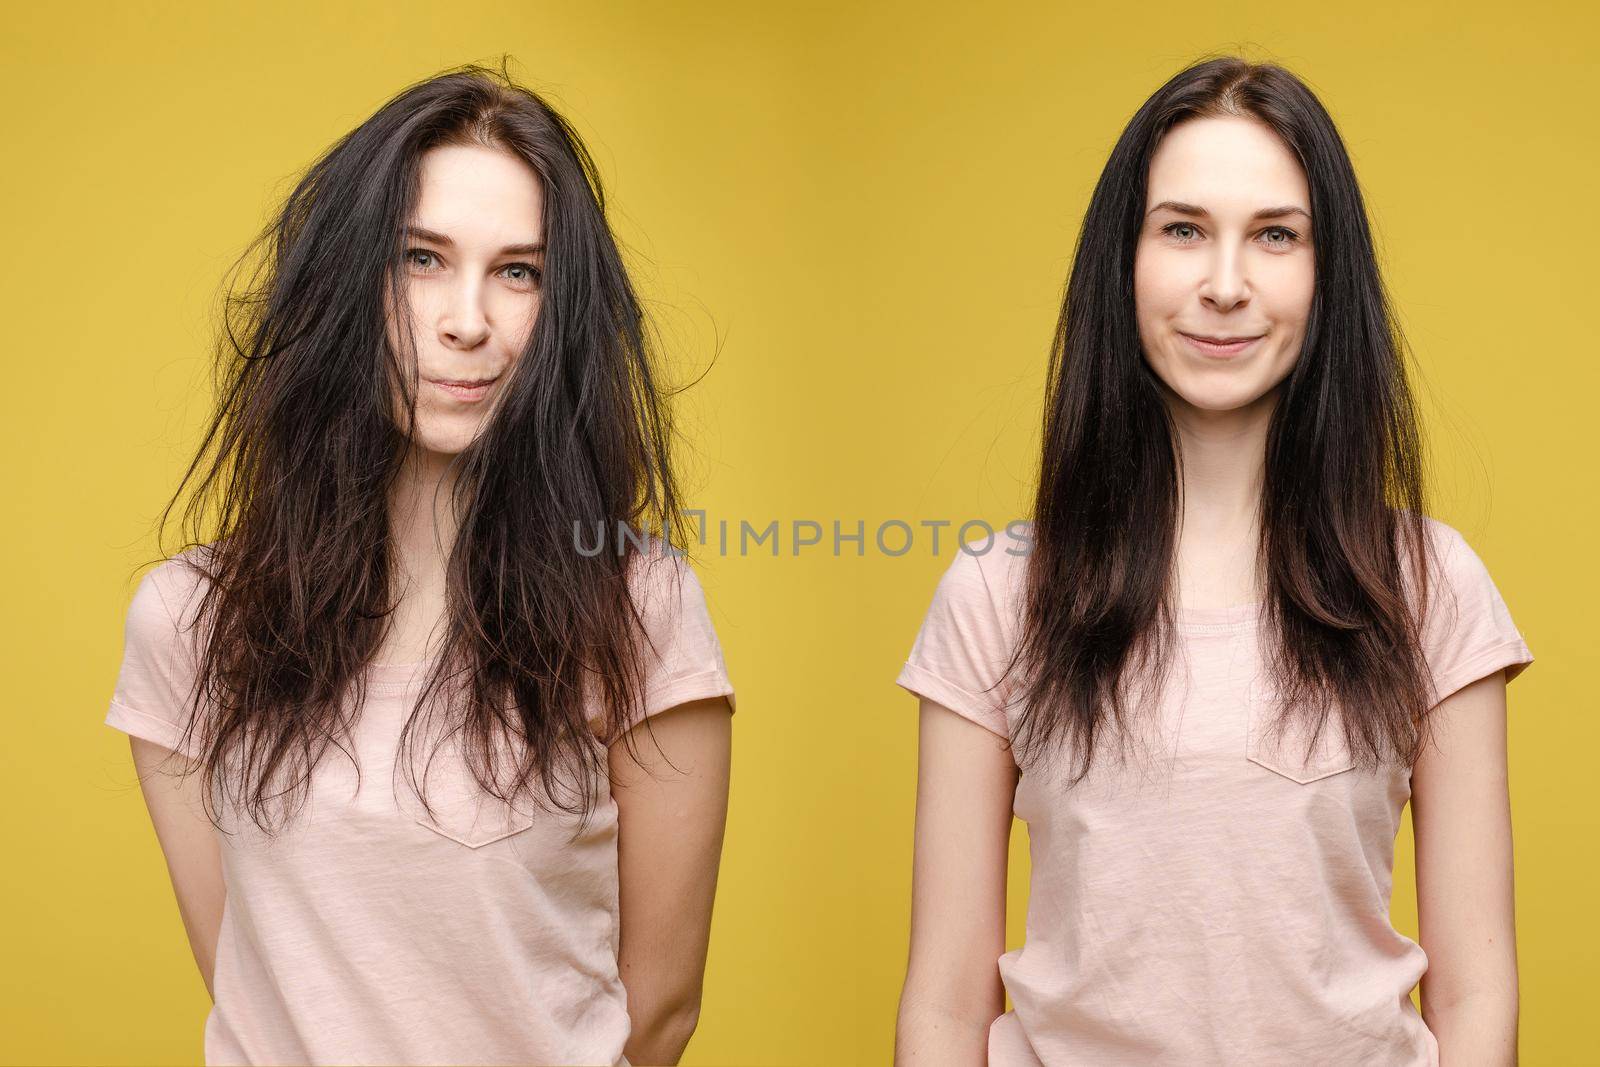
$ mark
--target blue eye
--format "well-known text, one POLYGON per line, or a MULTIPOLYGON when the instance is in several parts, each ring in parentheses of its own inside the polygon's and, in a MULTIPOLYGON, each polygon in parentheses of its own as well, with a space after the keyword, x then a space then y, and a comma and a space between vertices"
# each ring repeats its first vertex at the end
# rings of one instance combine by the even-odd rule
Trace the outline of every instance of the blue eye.
POLYGON ((1300 236, 1292 230, 1285 227, 1275 226, 1262 231, 1263 235, 1276 233, 1284 235, 1283 240, 1268 240, 1267 244, 1285 248, 1289 247, 1301 240, 1300 236))
POLYGON ((1192 223, 1184 222, 1174 222, 1163 226, 1161 232, 1177 239, 1182 243, 1188 243, 1195 238, 1189 237, 1179 237, 1176 231, 1180 230, 1196 231, 1196 227, 1192 223))
POLYGON ((542 270, 530 263, 519 262, 505 265, 501 271, 520 270, 524 272, 524 277, 517 279, 512 279, 531 285, 537 285, 542 278, 542 270))
MULTIPOLYGON (((528 287, 537 286, 542 279, 542 270, 533 264, 525 262, 517 262, 503 266, 497 273, 522 286, 528 287), (517 275, 509 272, 522 272, 517 275)), ((438 254, 423 248, 410 248, 404 253, 403 258, 408 265, 413 265, 425 273, 433 273, 440 269, 438 254)))

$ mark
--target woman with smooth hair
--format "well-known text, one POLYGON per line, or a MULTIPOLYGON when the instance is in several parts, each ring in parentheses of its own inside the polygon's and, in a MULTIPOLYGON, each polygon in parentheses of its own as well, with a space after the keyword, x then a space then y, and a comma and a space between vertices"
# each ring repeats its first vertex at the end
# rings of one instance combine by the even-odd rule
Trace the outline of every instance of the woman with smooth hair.
POLYGON ((469 65, 406 88, 311 166, 260 240, 252 283, 228 302, 214 421, 168 512, 191 483, 186 548, 144 576, 128 611, 124 660, 106 722, 126 732, 195 957, 214 1001, 205 1029, 206 1063, 676 1063, 696 1023, 726 808, 733 693, 697 579, 671 545, 688 543, 671 466, 671 426, 642 311, 606 222, 598 173, 575 131, 543 100, 500 72, 469 65))
POLYGON ((1505 734, 1505 685, 1533 660, 1482 562, 1456 530, 1426 515, 1418 424, 1356 177, 1333 122, 1307 86, 1282 68, 1220 57, 1175 75, 1138 110, 1116 143, 1086 212, 1053 347, 1045 404, 1042 465, 1025 544, 969 545, 947 566, 898 683, 921 697, 911 950, 899 1015, 896 1061, 908 1064, 1438 1064, 1514 1062, 1517 1006, 1505 734), (1415 828, 1420 945, 1395 930, 1388 919, 1395 837, 1408 798, 1415 828), (1006 848, 1014 814, 1028 823, 1032 869, 1025 942, 1005 951, 1006 848), (1421 979, 1421 1016, 1408 997, 1421 979))

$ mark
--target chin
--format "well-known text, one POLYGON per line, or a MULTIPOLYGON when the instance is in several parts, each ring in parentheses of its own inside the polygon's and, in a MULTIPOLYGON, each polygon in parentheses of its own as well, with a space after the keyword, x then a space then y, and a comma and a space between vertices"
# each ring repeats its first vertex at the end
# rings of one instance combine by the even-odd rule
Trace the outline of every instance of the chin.
POLYGON ((1215 413, 1225 413, 1240 410, 1249 406, 1256 397, 1238 398, 1203 398, 1198 401, 1189 399, 1190 406, 1198 410, 1215 413))
POLYGON ((1202 385, 1194 383, 1182 383, 1183 387, 1169 391, 1185 404, 1194 410, 1216 413, 1222 413, 1239 410, 1251 406, 1261 399, 1268 390, 1259 383, 1231 383, 1223 387, 1213 382, 1202 385))
POLYGON ((466 415, 423 411, 419 413, 413 437, 416 447, 426 451, 448 456, 452 456, 467 450, 483 429, 483 413, 474 411, 466 415))
POLYGON ((464 451, 470 446, 472 439, 470 435, 460 435, 447 433, 419 431, 413 439, 413 447, 417 451, 448 459, 452 458, 464 451))

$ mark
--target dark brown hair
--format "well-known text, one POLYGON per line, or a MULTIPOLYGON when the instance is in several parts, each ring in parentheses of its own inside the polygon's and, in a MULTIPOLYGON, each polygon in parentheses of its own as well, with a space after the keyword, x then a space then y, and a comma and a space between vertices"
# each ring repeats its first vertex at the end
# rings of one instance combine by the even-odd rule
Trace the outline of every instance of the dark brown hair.
POLYGON ((1381 280, 1358 180, 1334 123, 1308 87, 1282 67, 1223 56, 1198 63, 1173 77, 1142 105, 1123 130, 1097 183, 1082 226, 1051 354, 1021 636, 1009 669, 1020 671, 1020 720, 1013 733, 1019 764, 1030 767, 1068 748, 1077 780, 1087 773, 1108 727, 1119 742, 1132 736, 1128 691, 1133 682, 1160 678, 1170 657, 1174 618, 1169 598, 1180 515, 1181 449, 1155 375, 1141 353, 1132 277, 1151 157, 1165 133, 1179 123, 1206 116, 1246 116, 1265 124, 1296 154, 1308 179, 1313 217, 1315 280, 1308 327, 1295 367, 1282 385, 1267 435, 1258 558, 1264 570, 1263 649, 1281 705, 1279 725, 1302 715, 1313 745, 1323 729, 1340 729, 1356 761, 1415 760, 1428 703, 1428 673, 1420 650, 1419 617, 1404 594, 1403 566, 1426 603, 1430 549, 1425 516, 1421 443, 1403 359, 1405 346, 1381 280))
POLYGON ((608 536, 606 552, 577 551, 577 531, 658 530, 674 545, 687 544, 670 462, 671 430, 641 308, 608 225, 598 171, 575 131, 548 103, 501 71, 469 64, 404 89, 315 161, 235 270, 260 253, 246 286, 229 286, 216 372, 218 405, 203 444, 162 517, 162 529, 191 481, 185 560, 204 571, 205 594, 196 621, 202 639, 190 732, 201 738, 209 794, 228 797, 270 831, 272 801, 304 799, 312 771, 331 744, 342 744, 365 699, 365 669, 379 648, 397 603, 388 501, 412 442, 415 376, 386 338, 387 306, 409 323, 402 280, 405 231, 418 197, 421 156, 438 145, 476 144, 504 150, 527 162, 543 185, 546 254, 537 322, 477 440, 453 460, 457 532, 447 564, 447 630, 401 740, 406 753, 434 708, 450 709, 448 726, 483 790, 505 800, 519 794, 587 820, 607 766, 588 714, 601 708, 600 742, 614 742, 641 701, 640 615, 626 580, 640 542, 608 536), (396 425, 397 396, 410 416, 396 425))

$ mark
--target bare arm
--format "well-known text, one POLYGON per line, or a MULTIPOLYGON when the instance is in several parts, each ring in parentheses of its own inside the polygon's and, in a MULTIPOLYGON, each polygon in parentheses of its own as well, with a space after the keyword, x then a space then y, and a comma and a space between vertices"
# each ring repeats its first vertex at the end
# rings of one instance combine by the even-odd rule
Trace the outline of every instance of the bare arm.
POLYGON ((153 742, 135 736, 130 738, 132 754, 144 798, 165 860, 192 951, 207 990, 214 997, 213 982, 215 959, 225 900, 220 850, 214 827, 204 813, 200 798, 201 778, 200 774, 177 775, 174 765, 185 762, 185 757, 153 742))
POLYGON ((714 898, 727 812, 731 754, 731 711, 725 698, 718 697, 679 705, 634 728, 634 743, 643 766, 634 762, 621 740, 610 747, 613 798, 618 806, 621 927, 619 969, 626 991, 632 1029, 624 1053, 632 1064, 676 1064, 695 1029, 698 1018, 714 898))
POLYGON ((1506 687, 1503 673, 1497 672, 1458 691, 1434 708, 1436 739, 1417 761, 1412 780, 1420 939, 1430 963, 1421 984, 1423 1018, 1439 1043, 1442 1067, 1516 1064, 1517 1054, 1518 990, 1513 901, 1513 864, 1506 747, 1506 687))
POLYGON ((896 1067, 986 1064, 988 1027, 1004 1010, 1004 993, 996 962, 1004 952, 1007 862, 1017 770, 1012 756, 997 735, 928 698, 922 698, 919 713, 919 765, 915 830, 910 955, 897 1019, 896 1067))

